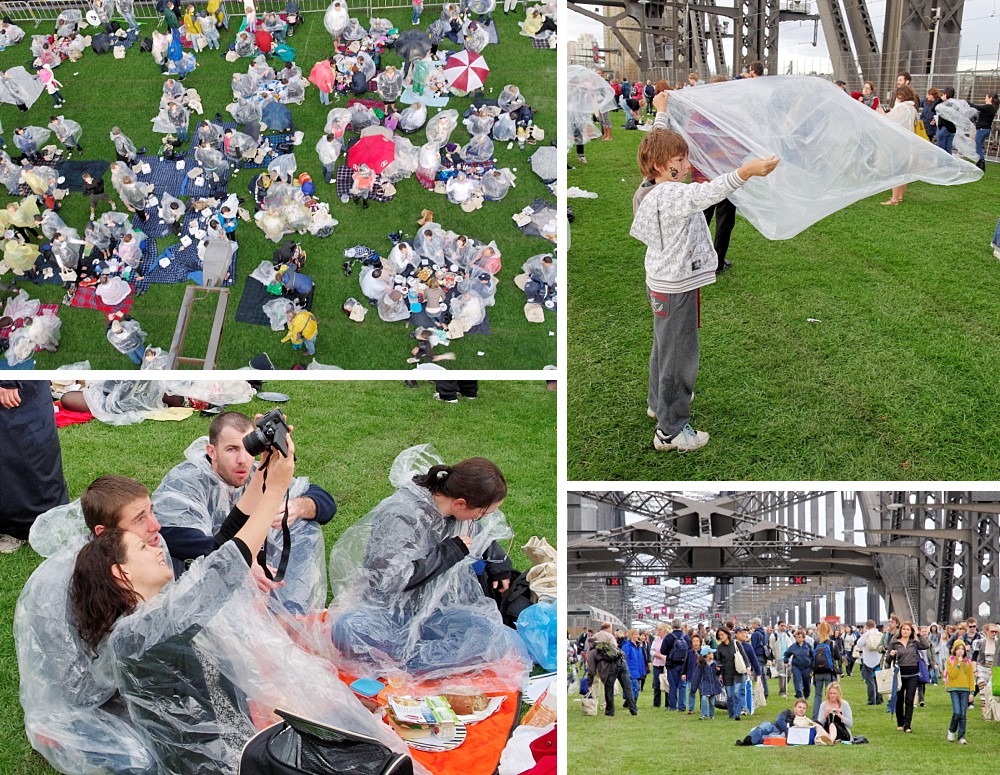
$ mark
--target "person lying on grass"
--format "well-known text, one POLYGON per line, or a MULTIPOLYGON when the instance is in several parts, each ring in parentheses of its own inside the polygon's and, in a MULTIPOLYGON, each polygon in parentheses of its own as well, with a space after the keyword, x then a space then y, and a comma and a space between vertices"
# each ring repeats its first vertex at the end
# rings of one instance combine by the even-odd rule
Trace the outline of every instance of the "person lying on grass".
POLYGON ((778 716, 773 723, 766 721, 750 730, 749 734, 735 742, 735 746, 751 746, 761 744, 766 737, 778 736, 785 737, 790 727, 817 728, 816 740, 826 744, 832 744, 832 739, 814 722, 806 715, 808 704, 805 699, 799 699, 795 701, 794 710, 783 710, 778 716))

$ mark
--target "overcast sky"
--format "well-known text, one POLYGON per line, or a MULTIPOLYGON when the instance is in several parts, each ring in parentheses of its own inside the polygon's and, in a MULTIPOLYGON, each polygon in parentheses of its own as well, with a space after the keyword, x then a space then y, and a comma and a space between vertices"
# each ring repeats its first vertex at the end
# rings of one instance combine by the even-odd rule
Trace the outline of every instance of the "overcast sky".
MULTIPOLYGON (((1000 63, 1000 0, 966 0, 963 15, 963 32, 959 49, 959 70, 971 69, 976 65, 977 47, 979 70, 994 70, 1000 63)), ((828 72, 832 70, 821 28, 817 37, 817 46, 812 45, 814 25, 812 21, 802 22, 784 22, 780 25, 779 42, 779 72, 786 72, 790 62, 794 64, 795 72, 828 72)), ((569 10, 561 31, 565 40, 574 40, 580 33, 589 32, 603 42, 603 25, 569 10)), ((885 0, 868 0, 868 7, 880 46, 884 19, 885 0)), ((727 39, 727 61, 731 59, 731 40, 727 39)), ((729 0, 720 0, 719 5, 733 5, 729 0)), ((584 6, 597 11, 597 6, 584 6)))

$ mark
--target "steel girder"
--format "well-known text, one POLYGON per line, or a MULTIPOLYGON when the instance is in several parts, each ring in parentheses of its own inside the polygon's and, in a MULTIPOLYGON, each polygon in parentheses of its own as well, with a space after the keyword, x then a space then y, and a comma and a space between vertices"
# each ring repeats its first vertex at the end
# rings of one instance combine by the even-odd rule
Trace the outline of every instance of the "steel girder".
POLYGON ((950 84, 954 79, 957 68, 964 0, 887 0, 883 44, 882 76, 880 88, 887 97, 894 91, 897 71, 908 71, 913 77, 912 86, 918 95, 925 93, 929 85, 950 84), (935 8, 940 12, 940 18, 937 22, 937 38, 935 47, 935 8), (934 74, 930 72, 932 58, 934 62, 934 74), (933 74, 933 83, 929 83, 933 74))
POLYGON ((833 68, 834 79, 844 80, 851 85, 858 81, 858 67, 852 50, 848 29, 840 9, 839 0, 817 0, 817 7, 833 68))
MULTIPOLYGON (((861 72, 862 80, 869 80, 874 81, 876 92, 879 88, 878 81, 880 73, 881 57, 877 38, 865 0, 843 0, 844 11, 850 30, 854 45, 858 65, 861 72)), ((847 82, 853 85, 852 81, 847 82)))

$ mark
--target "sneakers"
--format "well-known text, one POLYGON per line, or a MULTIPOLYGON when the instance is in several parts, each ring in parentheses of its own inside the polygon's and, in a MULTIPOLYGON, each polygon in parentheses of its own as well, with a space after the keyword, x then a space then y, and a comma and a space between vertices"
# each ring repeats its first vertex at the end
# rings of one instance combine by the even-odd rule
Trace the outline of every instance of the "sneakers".
POLYGON ((657 419, 657 414, 655 410, 651 408, 647 407, 647 416, 652 419, 655 420, 657 419))
POLYGON ((436 400, 451 404, 457 404, 459 403, 458 399, 444 399, 440 397, 439 393, 435 392, 433 396, 436 400))
POLYGON ((10 554, 14 552, 24 545, 25 541, 13 537, 2 533, 0 536, 0 553, 6 554, 10 554))
POLYGON ((710 437, 707 432, 693 430, 690 424, 686 424, 677 435, 669 440, 658 428, 654 435, 653 446, 656 451, 666 451, 675 450, 682 453, 699 449, 707 445, 710 437))
POLYGON ((587 160, 585 156, 582 154, 578 154, 578 159, 580 164, 587 164, 587 160))
POLYGON ((959 744, 963 745, 967 745, 967 742, 965 738, 963 737, 958 740, 959 744))
POLYGON ((947 734, 947 738, 948 742, 954 742, 955 740, 955 735, 953 732, 949 731, 947 734))

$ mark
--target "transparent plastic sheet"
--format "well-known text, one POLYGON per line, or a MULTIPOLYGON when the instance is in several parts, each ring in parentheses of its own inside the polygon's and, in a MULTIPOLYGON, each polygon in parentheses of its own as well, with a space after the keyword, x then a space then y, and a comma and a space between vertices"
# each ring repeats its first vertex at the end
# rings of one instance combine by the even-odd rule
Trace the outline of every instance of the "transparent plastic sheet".
POLYGON ((169 362, 169 354, 164 352, 162 348, 152 347, 147 347, 143 357, 140 370, 164 370, 168 368, 169 362))
POLYGON ((64 549, 72 545, 79 547, 89 535, 89 530, 84 521, 80 500, 76 499, 70 503, 55 507, 37 517, 29 532, 29 542, 33 550, 41 556, 47 558, 52 557, 64 549))
POLYGON ((417 172, 423 176, 429 178, 433 178, 441 168, 441 159, 439 147, 435 144, 429 142, 420 147, 418 157, 418 165, 417 172))
POLYGON ((24 289, 19 289, 16 295, 7 300, 3 312, 3 316, 10 317, 15 320, 19 318, 32 317, 38 313, 41 302, 36 299, 31 299, 28 294, 24 289))
POLYGON ((34 346, 53 352, 58 348, 62 321, 58 316, 50 313, 44 313, 33 318, 31 326, 26 328, 29 339, 34 346))
POLYGON ((183 397, 206 402, 214 406, 224 406, 244 404, 250 402, 256 393, 248 383, 240 380, 164 380, 159 383, 164 394, 183 397))
POLYGON ((16 194, 20 184, 21 172, 20 167, 14 164, 5 153, 0 164, 0 181, 5 187, 11 196, 16 194))
POLYGON ((488 550, 492 542, 511 538, 512 533, 499 509, 473 523, 462 523, 439 514, 429 491, 412 483, 412 476, 426 471, 425 465, 438 457, 431 447, 424 445, 403 451, 404 459, 393 464, 390 476, 400 487, 358 522, 346 530, 330 553, 330 579, 335 598, 330 610, 334 648, 342 656, 345 671, 368 676, 384 676, 389 669, 401 669, 428 681, 484 671, 492 662, 511 662, 511 671, 494 679, 511 688, 521 686, 531 662, 520 636, 504 626, 495 602, 485 597, 471 563, 488 550), (473 542, 469 555, 434 578, 409 591, 404 589, 412 573, 414 561, 430 556, 441 542, 459 534, 466 529, 473 542))
POLYGON ((255 79, 248 74, 234 73, 232 77, 232 82, 231 84, 234 97, 238 100, 242 98, 249 98, 254 96, 256 92, 256 86, 255 79))
POLYGON ((615 109, 613 88, 595 71, 575 64, 567 69, 567 108, 568 144, 584 143, 594 138, 592 115, 598 114, 615 109))
POLYGON ((29 333, 26 328, 20 328, 13 331, 9 336, 8 347, 5 354, 7 363, 11 366, 17 366, 30 360, 35 355, 35 345, 32 341, 29 333))
POLYGON ((516 622, 517 629, 534 661, 548 671, 556 670, 558 663, 558 629, 556 601, 550 597, 530 606, 520 613, 516 622))
POLYGON ((508 112, 519 109, 525 104, 525 100, 518 87, 512 84, 507 84, 501 91, 498 97, 498 106, 504 111, 508 112))
POLYGON ((115 695, 115 686, 91 671, 92 662, 78 636, 69 608, 69 585, 77 554, 85 541, 86 530, 77 502, 58 508, 64 518, 72 508, 79 517, 79 527, 74 532, 63 528, 69 520, 51 518, 51 512, 41 515, 31 529, 32 548, 43 549, 48 557, 33 573, 20 593, 14 615, 14 636, 20 676, 20 700, 24 713, 25 730, 32 747, 60 772, 81 775, 102 772, 138 774, 156 772, 151 755, 126 720, 100 707, 115 695), (50 531, 40 530, 39 522, 55 529, 50 531), (40 532, 48 532, 43 541, 35 541, 40 532))
POLYGON ((394 162, 382 173, 383 177, 395 182, 411 176, 417 170, 419 161, 419 149, 407 138, 399 136, 392 136, 395 147, 394 162))
POLYGON ((506 142, 513 141, 516 137, 516 126, 513 120, 508 113, 502 113, 494 122, 492 130, 492 136, 495 141, 502 142, 506 142))
POLYGON ((39 149, 43 147, 48 141, 52 133, 51 129, 35 126, 28 126, 24 128, 24 133, 35 145, 39 149))
POLYGON ((964 100, 953 98, 938 105, 935 109, 937 115, 955 125, 956 130, 953 142, 953 149, 963 157, 970 159, 978 159, 978 154, 975 147, 976 123, 979 111, 964 100))
POLYGON ((481 115, 477 113, 473 113, 462 121, 470 135, 485 134, 490 134, 495 122, 492 116, 486 115, 481 115))
POLYGON ((729 197, 740 211, 766 238, 789 239, 824 217, 866 197, 917 180, 939 185, 955 185, 977 180, 983 175, 975 166, 948 154, 856 101, 845 98, 842 90, 824 79, 806 76, 770 76, 673 91, 667 108, 671 125, 688 142, 691 162, 710 178, 729 172, 751 158, 777 155, 783 160, 768 178, 753 178, 729 197))
MULTIPOLYGON (((279 178, 285 181, 290 181, 294 174, 297 167, 297 163, 294 153, 288 153, 279 156, 272 160, 267 169, 268 173, 272 176, 272 182, 279 178)), ((275 184, 276 183, 272 183, 272 188, 275 184)))
POLYGON ((466 331, 482 323, 485 318, 486 310, 482 298, 475 293, 462 293, 451 300, 450 304, 453 320, 461 321, 466 331))
POLYGON ((439 148, 447 144, 451 135, 458 123, 458 119, 459 115, 456 109, 448 109, 438 113, 429 119, 426 125, 426 136, 429 143, 434 145, 439 148))
MULTIPOLYGON (((169 471, 152 496, 154 511, 162 526, 193 528, 207 535, 215 535, 244 491, 244 487, 235 488, 223 481, 214 471, 206 455, 207 435, 194 440, 184 452, 185 461, 169 471)), ((298 520, 291 525, 291 548, 284 586, 275 591, 276 598, 291 611, 302 614, 325 607, 327 591, 325 553, 321 527, 311 520, 298 520)), ((281 529, 271 529, 266 546, 269 565, 277 567, 283 544, 281 529)), ((289 499, 304 496, 309 486, 308 477, 295 477, 289 490, 289 499)), ((225 396, 219 394, 212 398, 220 402, 225 396)), ((174 389, 189 389, 181 386, 174 389)))
POLYGON ((262 308, 270 323, 271 331, 283 331, 287 325, 288 321, 286 312, 294 308, 293 303, 286 298, 280 297, 271 300, 263 304, 262 308))
POLYGON ((557 178, 559 165, 559 158, 558 149, 553 146, 542 146, 535 151, 530 158, 532 170, 543 182, 548 183, 554 182, 557 178))
POLYGON ((387 293, 378 301, 377 310, 380 318, 386 322, 395 322, 405 320, 409 318, 410 314, 409 306, 405 295, 396 290, 387 293))
POLYGON ((18 66, 0 72, 0 102, 14 104, 23 102, 29 109, 45 89, 38 77, 30 73, 23 67, 18 66))
POLYGON ((300 202, 295 201, 284 205, 281 209, 281 216, 285 223, 287 232, 298 232, 308 229, 311 221, 311 211, 305 205, 300 202))
MULTIPOLYGON (((162 382, 141 380, 125 381, 88 381, 82 392, 89 409, 96 419, 111 425, 127 425, 137 423, 166 410, 166 406, 162 400, 164 390, 162 382)), ((141 340, 136 342, 134 349, 141 344, 141 340)))
POLYGON ((258 212, 255 217, 266 238, 276 243, 280 242, 285 233, 284 224, 283 220, 277 215, 269 211, 258 212))
POLYGON ((315 236, 326 237, 331 235, 333 229, 339 222, 330 215, 327 204, 323 203, 320 207, 312 212, 311 219, 308 229, 309 233, 315 236))
POLYGON ((333 108, 328 112, 325 131, 334 134, 336 138, 340 139, 350 123, 351 113, 345 108, 333 108))

